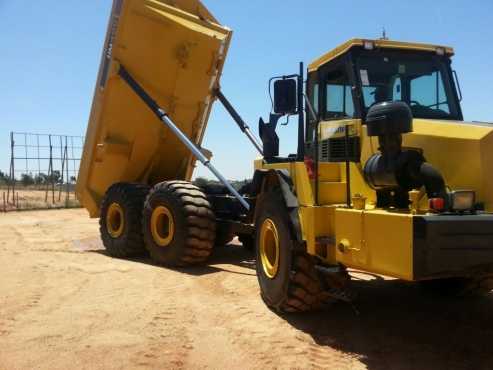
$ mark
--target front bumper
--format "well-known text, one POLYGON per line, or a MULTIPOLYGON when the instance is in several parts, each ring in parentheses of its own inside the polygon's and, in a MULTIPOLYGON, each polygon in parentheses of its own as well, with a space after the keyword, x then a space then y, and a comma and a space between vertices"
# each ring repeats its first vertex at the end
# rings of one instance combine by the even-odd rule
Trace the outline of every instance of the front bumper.
POLYGON ((447 215, 417 216, 413 217, 413 260, 414 280, 420 280, 445 277, 476 275, 483 273, 493 272, 493 214, 484 214, 482 215, 447 215))

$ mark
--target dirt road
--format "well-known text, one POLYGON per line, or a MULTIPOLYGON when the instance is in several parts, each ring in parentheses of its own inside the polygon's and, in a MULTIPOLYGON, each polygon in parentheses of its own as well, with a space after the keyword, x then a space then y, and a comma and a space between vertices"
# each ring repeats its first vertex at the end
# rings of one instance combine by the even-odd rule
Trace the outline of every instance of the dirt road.
POLYGON ((355 275, 355 287, 360 297, 355 309, 341 303, 326 312, 307 315, 278 316, 266 308, 259 297, 252 256, 240 247, 228 247, 217 250, 208 267, 177 271, 156 267, 147 259, 130 261, 110 259, 101 249, 96 221, 88 219, 82 210, 52 211, 0 214, 0 369, 129 369, 210 368, 225 369, 316 368, 341 369, 493 369, 493 297, 465 302, 433 298, 411 285, 364 275, 355 275))

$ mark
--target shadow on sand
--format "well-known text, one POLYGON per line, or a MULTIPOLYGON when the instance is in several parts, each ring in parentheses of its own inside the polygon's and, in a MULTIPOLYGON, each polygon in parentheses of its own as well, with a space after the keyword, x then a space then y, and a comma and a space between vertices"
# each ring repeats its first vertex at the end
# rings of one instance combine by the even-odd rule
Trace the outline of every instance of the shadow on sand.
MULTIPOLYGON (((493 369, 493 294, 487 297, 472 299, 439 297, 422 290, 417 285, 395 280, 385 280, 378 276, 368 275, 369 280, 353 279, 353 284, 358 297, 354 308, 347 304, 339 303, 324 311, 306 314, 280 315, 293 327, 310 335, 319 346, 326 346, 353 355, 366 365, 368 369, 375 370, 386 369, 395 370, 454 369, 493 369)), ((216 248, 208 266, 176 270, 181 272, 197 276, 226 271, 238 274, 255 275, 255 266, 254 253, 239 246, 231 245, 216 248), (249 269, 245 272, 228 270, 224 265, 240 266, 249 269)), ((149 258, 133 260, 138 263, 154 264, 149 258)), ((104 250, 98 250, 93 252, 105 254, 104 250)))
POLYGON ((375 279, 371 281, 354 281, 354 287, 358 294, 358 299, 355 304, 359 314, 348 304, 338 304, 326 311, 307 315, 283 315, 284 319, 296 328, 310 335, 319 346, 327 346, 345 352, 353 354, 371 370, 388 369, 392 370, 453 369, 493 369, 493 294, 488 297, 473 299, 446 298, 434 296, 415 285, 396 280, 387 280, 375 279))
MULTIPOLYGON (((205 266, 195 266, 192 268, 173 268, 173 270, 196 276, 206 275, 208 274, 220 272, 229 272, 235 274, 256 276, 255 269, 255 257, 253 252, 242 247, 241 244, 232 244, 225 246, 215 246, 212 254, 205 266), (246 272, 239 271, 235 271, 228 269, 222 265, 231 265, 241 267, 248 269, 246 272)), ((137 263, 141 263, 154 266, 161 267, 153 261, 147 256, 141 257, 129 259, 129 260, 137 263)), ((85 250, 88 252, 101 254, 109 257, 109 255, 102 246, 85 250)))

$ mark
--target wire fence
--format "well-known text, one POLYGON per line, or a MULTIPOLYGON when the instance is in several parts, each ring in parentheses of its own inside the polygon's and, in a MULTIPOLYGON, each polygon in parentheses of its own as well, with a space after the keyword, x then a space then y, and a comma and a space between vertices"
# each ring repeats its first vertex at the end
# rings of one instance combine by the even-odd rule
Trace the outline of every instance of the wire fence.
POLYGON ((84 141, 84 137, 78 136, 46 134, 10 132, 10 164, 8 174, 4 175, 3 184, 4 189, 3 196, 3 210, 63 207, 72 207, 78 204, 75 193, 75 187, 81 159, 84 141))

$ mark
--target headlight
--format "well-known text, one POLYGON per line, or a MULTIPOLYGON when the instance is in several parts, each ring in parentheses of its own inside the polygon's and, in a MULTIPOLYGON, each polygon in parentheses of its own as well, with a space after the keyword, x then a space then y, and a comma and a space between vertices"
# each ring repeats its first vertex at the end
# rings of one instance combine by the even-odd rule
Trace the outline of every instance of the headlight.
POLYGON ((374 48, 374 43, 371 41, 364 41, 364 49, 369 50, 373 50, 374 48))
POLYGON ((475 192, 467 190, 462 190, 458 191, 454 191, 450 193, 450 203, 452 211, 468 211, 473 210, 475 203, 475 192))
POLYGON ((446 55, 445 54, 445 48, 441 47, 438 47, 436 50, 436 54, 440 56, 446 55))

